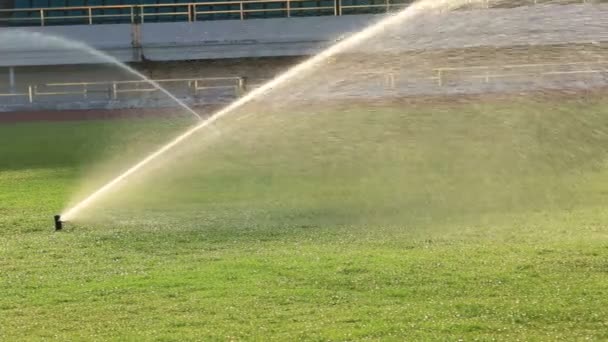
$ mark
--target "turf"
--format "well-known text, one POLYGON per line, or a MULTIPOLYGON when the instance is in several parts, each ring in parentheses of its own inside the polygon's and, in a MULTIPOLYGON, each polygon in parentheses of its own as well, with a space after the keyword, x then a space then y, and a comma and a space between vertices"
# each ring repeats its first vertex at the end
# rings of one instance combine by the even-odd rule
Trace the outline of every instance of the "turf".
POLYGON ((219 128, 223 133, 201 148, 191 147, 178 151, 168 167, 159 167, 92 210, 90 220, 69 224, 65 232, 52 233, 52 215, 60 211, 83 189, 106 180, 109 169, 124 167, 138 155, 190 124, 184 120, 133 120, 27 123, 0 125, 0 340, 348 340, 371 339, 396 340, 599 340, 608 339, 608 212, 605 208, 608 174, 605 169, 608 117, 605 101, 589 99, 580 101, 500 103, 402 107, 397 106, 272 116, 219 128))

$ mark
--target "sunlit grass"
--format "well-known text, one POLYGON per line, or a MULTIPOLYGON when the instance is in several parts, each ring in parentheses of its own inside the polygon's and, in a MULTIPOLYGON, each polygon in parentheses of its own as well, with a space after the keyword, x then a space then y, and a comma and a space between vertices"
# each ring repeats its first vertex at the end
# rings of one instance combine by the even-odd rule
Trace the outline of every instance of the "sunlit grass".
POLYGON ((174 157, 98 206, 85 221, 69 223, 65 232, 52 233, 52 215, 61 211, 85 183, 95 183, 115 165, 123 166, 190 123, 184 121, 154 120, 19 124, 0 127, 0 340, 34 339, 201 340, 217 339, 332 340, 365 339, 412 340, 500 339, 505 340, 608 339, 608 237, 606 201, 608 178, 605 169, 607 111, 603 101, 594 100, 553 103, 527 100, 518 103, 478 104, 354 109, 311 113, 308 117, 269 116, 224 127, 224 133, 203 148, 190 146, 177 152, 174 157))

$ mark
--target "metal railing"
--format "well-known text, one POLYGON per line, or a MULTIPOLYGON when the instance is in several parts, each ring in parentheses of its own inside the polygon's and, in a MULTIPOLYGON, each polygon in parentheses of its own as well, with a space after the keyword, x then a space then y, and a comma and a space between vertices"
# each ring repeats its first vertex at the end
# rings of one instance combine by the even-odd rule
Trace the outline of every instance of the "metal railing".
POLYGON ((445 85, 446 81, 456 76, 462 76, 463 73, 469 73, 465 77, 473 79, 480 79, 487 83, 494 79, 524 77, 544 77, 604 73, 608 73, 608 62, 600 59, 597 61, 575 62, 563 63, 544 63, 522 64, 495 66, 444 67, 433 69, 434 75, 428 79, 436 80, 439 86, 445 85))
MULTIPOLYGON (((429 80, 435 82, 438 87, 448 87, 451 80, 480 80, 484 83, 489 83, 495 80, 514 78, 536 79, 549 77, 580 76, 592 74, 605 74, 608 82, 608 61, 600 60, 584 62, 524 64, 492 66, 445 67, 430 69, 424 77, 412 79, 410 74, 402 77, 409 82, 419 80, 429 80)), ((51 83, 36 85, 28 85, 22 92, 0 92, 0 106, 2 98, 24 98, 28 104, 33 104, 40 98, 67 96, 76 96, 84 101, 94 98, 109 101, 118 101, 126 97, 139 97, 146 93, 157 93, 161 92, 147 81, 86 82, 58 83, 51 83)), ((229 90, 235 98, 260 85, 260 79, 249 83, 245 77, 216 77, 209 78, 160 79, 154 81, 170 90, 177 87, 182 93, 194 98, 210 90, 229 90)), ((377 72, 372 74, 383 78, 386 89, 396 89, 402 75, 391 72, 387 73, 377 72)))
POLYGON ((221 19, 237 19, 244 20, 257 13, 274 15, 280 17, 290 17, 302 14, 315 15, 332 15, 336 16, 345 14, 345 10, 351 10, 364 9, 370 12, 376 12, 380 9, 385 12, 408 5, 411 0, 372 0, 373 4, 354 4, 349 0, 241 0, 239 1, 227 1, 129 5, 80 6, 68 7, 34 8, 0 9, 0 22, 23 24, 29 24, 39 26, 56 23, 69 24, 92 24, 116 21, 134 24, 147 22, 151 19, 157 21, 168 18, 172 21, 192 21, 209 20, 204 16, 217 16, 221 19), (312 1, 317 6, 309 6, 312 1))
MULTIPOLYGON (((339 16, 347 14, 377 13, 388 12, 402 8, 410 4, 414 0, 369 0, 359 4, 356 0, 229 0, 216 2, 210 1, 197 2, 133 5, 113 5, 31 8, 0 9, 0 24, 8 25, 39 26, 58 24, 63 25, 76 24, 123 23, 139 24, 151 21, 199 21, 223 19, 232 19, 245 20, 253 17, 257 14, 269 17, 311 16, 330 15, 339 16)), ((506 2, 502 0, 484 0, 480 2, 471 2, 471 6, 475 4, 479 7, 490 7, 496 5, 513 7, 543 3, 571 3, 600 2, 605 0, 524 0, 517 2, 506 2)))
MULTIPOLYGON (((52 83, 33 85, 28 85, 25 89, 25 91, 0 93, 0 98, 25 98, 28 103, 33 104, 39 98, 58 96, 77 96, 83 100, 87 100, 93 97, 101 98, 110 101, 118 100, 121 95, 136 95, 141 96, 142 93, 157 93, 161 91, 157 88, 153 87, 149 82, 141 80, 135 81, 88 82, 52 83)), ((213 78, 158 79, 154 81, 164 87, 170 88, 177 86, 182 90, 186 90, 187 94, 192 97, 197 97, 200 93, 210 90, 232 90, 237 97, 244 93, 246 88, 245 79, 241 77, 215 77, 213 78)))

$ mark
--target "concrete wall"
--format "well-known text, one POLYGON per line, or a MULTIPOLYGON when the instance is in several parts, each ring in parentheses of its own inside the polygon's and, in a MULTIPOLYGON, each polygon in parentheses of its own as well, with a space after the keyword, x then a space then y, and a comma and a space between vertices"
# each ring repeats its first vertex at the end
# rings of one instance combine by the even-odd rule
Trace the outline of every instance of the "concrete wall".
POLYGON ((309 55, 315 53, 341 35, 364 28, 371 20, 377 20, 376 16, 363 15, 359 16, 266 19, 239 21, 221 21, 186 23, 154 23, 144 24, 140 27, 127 24, 38 27, 18 28, 0 28, 0 66, 17 66, 98 63, 102 60, 84 52, 79 52, 71 41, 81 42, 110 55, 122 62, 185 60, 309 55), (44 35, 50 35, 64 38, 70 41, 60 41, 44 35))
POLYGON ((103 59, 96 57, 87 50, 89 46, 113 57, 122 62, 137 61, 132 44, 132 26, 127 24, 117 24, 115 25, 87 25, 19 28, 0 28, 0 66, 25 66, 48 65, 87 64, 103 63, 103 59))
MULTIPOLYGON (((120 25, 64 26, 20 29, 12 28, 0 28, 0 66, 46 65, 100 63, 100 59, 69 47, 69 42, 61 43, 43 35, 48 34, 86 43, 124 62, 213 59, 256 57, 297 56, 314 54, 343 36, 363 28, 371 22, 381 19, 382 15, 352 15, 339 17, 329 16, 323 17, 289 18, 199 22, 150 23, 140 26, 120 25)), ((462 11, 451 13, 447 16, 421 15, 402 23, 392 35, 383 38, 382 44, 372 41, 361 47, 364 51, 382 53, 387 49, 404 51, 468 47, 473 46, 509 46, 525 44, 536 45, 608 41, 608 4, 560 5, 462 11)))

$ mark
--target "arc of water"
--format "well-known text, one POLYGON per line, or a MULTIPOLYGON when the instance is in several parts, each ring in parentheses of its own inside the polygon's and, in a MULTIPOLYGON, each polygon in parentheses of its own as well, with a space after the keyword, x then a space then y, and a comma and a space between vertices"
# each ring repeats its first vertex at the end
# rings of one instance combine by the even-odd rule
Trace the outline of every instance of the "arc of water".
POLYGON ((94 203, 132 175, 177 146, 199 131, 258 97, 281 85, 302 73, 310 70, 320 63, 337 54, 369 39, 387 28, 403 22, 412 18, 418 14, 427 11, 448 11, 465 4, 470 4, 473 0, 422 0, 413 4, 399 12, 375 23, 365 29, 342 40, 331 46, 314 56, 297 65, 240 98, 197 125, 189 129, 143 159, 89 195, 80 202, 64 212, 62 216, 64 220, 72 220, 80 212, 94 203))
MULTIPOLYGON (((58 36, 22 30, 18 30, 17 34, 29 35, 23 40, 30 41, 33 35, 43 39, 45 43, 54 42, 68 48, 83 51, 103 61, 116 66, 136 76, 149 84, 167 96, 174 101, 181 107, 196 118, 200 120, 204 119, 195 111, 185 103, 155 81, 150 79, 141 73, 129 66, 121 62, 115 58, 88 45, 82 42, 70 40, 58 36)), ((15 33, 15 31, 9 31, 5 33, 0 33, 0 40, 1 42, 4 35, 11 35, 11 38, 15 33)))

